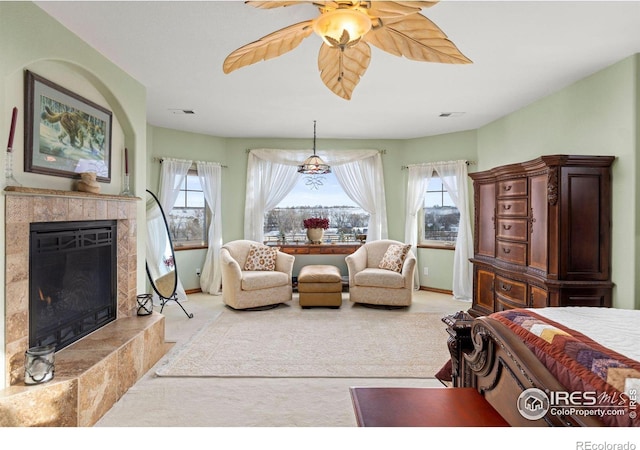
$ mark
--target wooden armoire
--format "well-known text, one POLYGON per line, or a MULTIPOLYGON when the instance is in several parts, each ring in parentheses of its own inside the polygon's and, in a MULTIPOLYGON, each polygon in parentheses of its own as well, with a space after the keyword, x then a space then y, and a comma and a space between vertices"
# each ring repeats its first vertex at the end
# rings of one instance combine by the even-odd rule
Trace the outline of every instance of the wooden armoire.
POLYGON ((549 155, 525 162, 497 167, 486 171, 471 173, 474 190, 474 257, 473 302, 469 312, 473 317, 513 308, 557 306, 611 306, 613 284, 611 280, 611 193, 610 168, 615 158, 607 156, 549 155))

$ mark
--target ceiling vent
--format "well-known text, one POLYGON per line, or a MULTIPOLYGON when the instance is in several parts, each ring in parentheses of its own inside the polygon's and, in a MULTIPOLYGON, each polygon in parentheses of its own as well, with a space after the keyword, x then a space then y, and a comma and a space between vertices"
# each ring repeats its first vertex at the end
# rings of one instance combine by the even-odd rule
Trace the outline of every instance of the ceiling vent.
POLYGON ((168 110, 174 114, 195 114, 195 112, 193 110, 189 109, 170 109, 168 110))
POLYGON ((465 114, 464 112, 444 112, 440 113, 439 117, 459 117, 465 114))

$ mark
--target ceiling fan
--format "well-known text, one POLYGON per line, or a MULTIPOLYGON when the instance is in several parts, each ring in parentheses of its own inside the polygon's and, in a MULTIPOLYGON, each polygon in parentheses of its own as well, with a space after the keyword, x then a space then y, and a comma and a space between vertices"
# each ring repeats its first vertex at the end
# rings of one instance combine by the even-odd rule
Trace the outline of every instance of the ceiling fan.
POLYGON ((245 66, 277 57, 294 49, 306 38, 314 32, 322 37, 323 41, 318 58, 318 67, 322 81, 329 89, 342 98, 350 100, 354 89, 366 71, 371 57, 370 44, 397 56, 403 56, 411 60, 455 64, 465 64, 473 62, 462 54, 437 25, 420 13, 422 9, 436 5, 438 1, 248 1, 244 3, 257 8, 270 9, 301 4, 312 4, 318 7, 320 13, 318 17, 283 28, 229 53, 222 66, 225 74, 245 66))

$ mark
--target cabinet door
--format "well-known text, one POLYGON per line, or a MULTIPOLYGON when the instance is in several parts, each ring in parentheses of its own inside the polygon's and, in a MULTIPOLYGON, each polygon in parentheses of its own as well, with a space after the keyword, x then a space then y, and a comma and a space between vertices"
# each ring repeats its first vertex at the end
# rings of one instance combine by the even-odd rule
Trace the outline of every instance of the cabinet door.
POLYGON ((530 302, 531 302, 530 306, 534 308, 539 308, 548 306, 547 297, 548 299, 548 294, 546 290, 532 285, 530 287, 530 302))
POLYGON ((481 255, 493 258, 495 255, 495 207, 496 203, 495 194, 495 183, 489 183, 487 184, 480 184, 476 186, 477 191, 475 208, 476 220, 476 228, 477 236, 475 253, 481 255))
POLYGON ((560 274, 564 279, 573 281, 598 280, 610 280, 610 206, 609 175, 608 170, 597 168, 587 168, 563 167, 561 171, 561 232, 560 236, 561 250, 561 261, 560 274))
POLYGON ((495 275, 493 272, 478 268, 476 271, 476 294, 474 299, 476 304, 483 310, 488 313, 493 312, 494 310, 494 281, 495 275))
POLYGON ((530 239, 528 264, 533 268, 546 272, 548 269, 547 254, 548 256, 548 227, 547 214, 548 210, 547 201, 547 174, 530 177, 530 209, 528 215, 530 239))

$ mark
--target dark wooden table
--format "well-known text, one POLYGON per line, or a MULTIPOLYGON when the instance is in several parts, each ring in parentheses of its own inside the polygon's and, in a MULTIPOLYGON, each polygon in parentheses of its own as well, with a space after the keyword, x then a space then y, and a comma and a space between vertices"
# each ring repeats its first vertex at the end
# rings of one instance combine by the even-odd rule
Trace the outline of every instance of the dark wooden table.
POLYGON ((485 399, 473 388, 414 388, 392 387, 352 387, 350 390, 358 426, 363 427, 508 427, 509 425, 485 399))
POLYGON ((269 243, 268 245, 280 247, 280 251, 294 255, 330 255, 334 254, 339 255, 347 255, 356 251, 362 244, 358 242, 353 242, 349 243, 316 244, 309 244, 303 243, 297 244, 293 243, 289 244, 275 244, 269 243))

